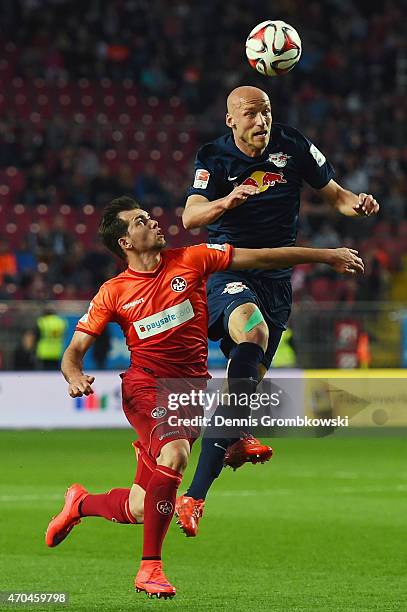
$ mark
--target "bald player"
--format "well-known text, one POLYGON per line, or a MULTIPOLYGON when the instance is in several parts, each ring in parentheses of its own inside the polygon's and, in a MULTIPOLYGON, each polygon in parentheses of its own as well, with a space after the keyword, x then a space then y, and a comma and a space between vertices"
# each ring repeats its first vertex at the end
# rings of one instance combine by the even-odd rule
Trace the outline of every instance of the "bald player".
MULTIPOLYGON (((236 247, 278 247, 294 245, 298 229, 301 185, 304 181, 320 193, 324 200, 342 214, 350 217, 369 216, 378 212, 379 206, 373 196, 365 193, 355 194, 342 188, 334 179, 334 169, 321 151, 294 127, 273 122, 269 96, 257 87, 243 86, 232 90, 227 99, 226 123, 229 133, 202 147, 197 154, 193 184, 189 189, 183 220, 186 229, 207 227, 210 243, 229 243, 236 247)), ((290 277, 291 269, 278 270, 222 271, 211 276, 207 284, 209 316, 209 338, 221 341, 221 349, 229 359, 228 374, 229 392, 252 394, 270 366, 290 314, 292 298, 290 277)), ((202 514, 205 497, 213 481, 220 473, 224 464, 239 468, 245 461, 268 460, 267 448, 250 435, 237 438, 218 437, 212 431, 202 440, 202 451, 194 478, 185 495, 177 499, 176 510, 181 527, 188 536, 196 535, 198 522, 202 514)), ((220 406, 217 413, 222 414, 225 408, 220 406)))

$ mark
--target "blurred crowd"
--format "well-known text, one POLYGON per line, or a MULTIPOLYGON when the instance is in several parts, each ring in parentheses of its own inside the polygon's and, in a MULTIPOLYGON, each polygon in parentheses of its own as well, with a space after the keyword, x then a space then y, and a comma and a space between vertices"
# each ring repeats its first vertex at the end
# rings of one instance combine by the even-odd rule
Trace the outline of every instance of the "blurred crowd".
POLYGON ((404 32, 405 0, 372 3, 329 0, 323 3, 303 0, 281 0, 276 8, 261 14, 255 0, 191 2, 184 0, 91 0, 82 4, 59 0, 4 0, 0 6, 0 83, 0 214, 2 218, 0 245, 0 298, 89 298, 100 283, 118 269, 96 239, 96 219, 103 204, 119 194, 133 195, 145 206, 160 210, 172 245, 200 240, 205 236, 175 230, 191 177, 194 155, 199 145, 225 132, 224 119, 226 94, 237 85, 251 82, 271 93, 274 120, 295 126, 313 140, 335 166, 339 183, 355 192, 372 192, 381 204, 381 215, 375 220, 350 221, 332 213, 311 189, 304 188, 299 244, 333 247, 345 244, 358 248, 366 261, 367 272, 363 281, 339 280, 317 267, 298 267, 292 280, 297 299, 353 301, 385 298, 394 272, 401 269, 407 248, 406 194, 407 190, 407 42, 404 32), (296 69, 287 76, 268 80, 256 74, 244 60, 244 40, 256 23, 268 18, 284 19, 298 29, 303 41, 303 55, 296 69))

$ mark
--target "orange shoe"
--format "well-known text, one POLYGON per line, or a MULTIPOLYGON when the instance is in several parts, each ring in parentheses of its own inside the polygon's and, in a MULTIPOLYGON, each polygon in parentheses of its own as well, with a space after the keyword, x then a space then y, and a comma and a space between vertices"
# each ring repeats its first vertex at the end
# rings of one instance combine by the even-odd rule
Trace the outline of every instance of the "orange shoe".
POLYGON ((224 465, 232 467, 235 470, 240 467, 246 462, 257 463, 263 463, 271 458, 273 454, 273 450, 271 447, 264 445, 250 434, 242 434, 242 438, 228 447, 224 457, 224 465))
POLYGON ((205 502, 203 499, 197 500, 191 497, 183 495, 176 499, 175 509, 175 513, 178 518, 176 522, 187 537, 196 537, 198 530, 198 523, 203 514, 205 502))
POLYGON ((88 491, 80 484, 72 484, 67 490, 65 494, 65 503, 61 512, 51 520, 46 531, 45 542, 50 547, 54 547, 61 543, 69 534, 73 527, 81 522, 81 518, 78 509, 80 502, 88 495, 88 491))
POLYGON ((138 592, 145 592, 149 597, 166 598, 173 598, 176 594, 176 589, 168 581, 163 572, 162 564, 162 560, 142 560, 139 570, 135 579, 135 590, 138 592))

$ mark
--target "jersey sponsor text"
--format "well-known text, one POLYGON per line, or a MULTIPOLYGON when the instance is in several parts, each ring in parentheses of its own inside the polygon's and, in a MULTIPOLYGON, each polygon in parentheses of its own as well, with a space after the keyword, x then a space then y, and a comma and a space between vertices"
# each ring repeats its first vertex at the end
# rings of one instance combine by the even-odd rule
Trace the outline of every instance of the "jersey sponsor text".
POLYGON ((135 329, 139 338, 142 339, 156 335, 180 325, 194 317, 194 311, 189 298, 181 303, 149 316, 132 323, 135 329))

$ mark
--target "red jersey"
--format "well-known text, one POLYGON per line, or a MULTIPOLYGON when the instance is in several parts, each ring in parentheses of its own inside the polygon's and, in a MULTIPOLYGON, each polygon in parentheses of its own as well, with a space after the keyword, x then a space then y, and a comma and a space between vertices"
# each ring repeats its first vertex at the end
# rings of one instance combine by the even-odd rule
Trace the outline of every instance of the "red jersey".
POLYGON ((123 330, 131 356, 131 364, 150 368, 158 377, 207 377, 207 361, 208 351, 207 332, 208 318, 206 294, 206 279, 212 273, 228 268, 232 258, 233 248, 229 245, 200 244, 195 246, 166 250, 161 253, 160 263, 153 271, 141 272, 128 268, 122 273, 104 283, 90 304, 88 312, 78 322, 75 330, 99 336, 108 322, 117 322, 123 330))

